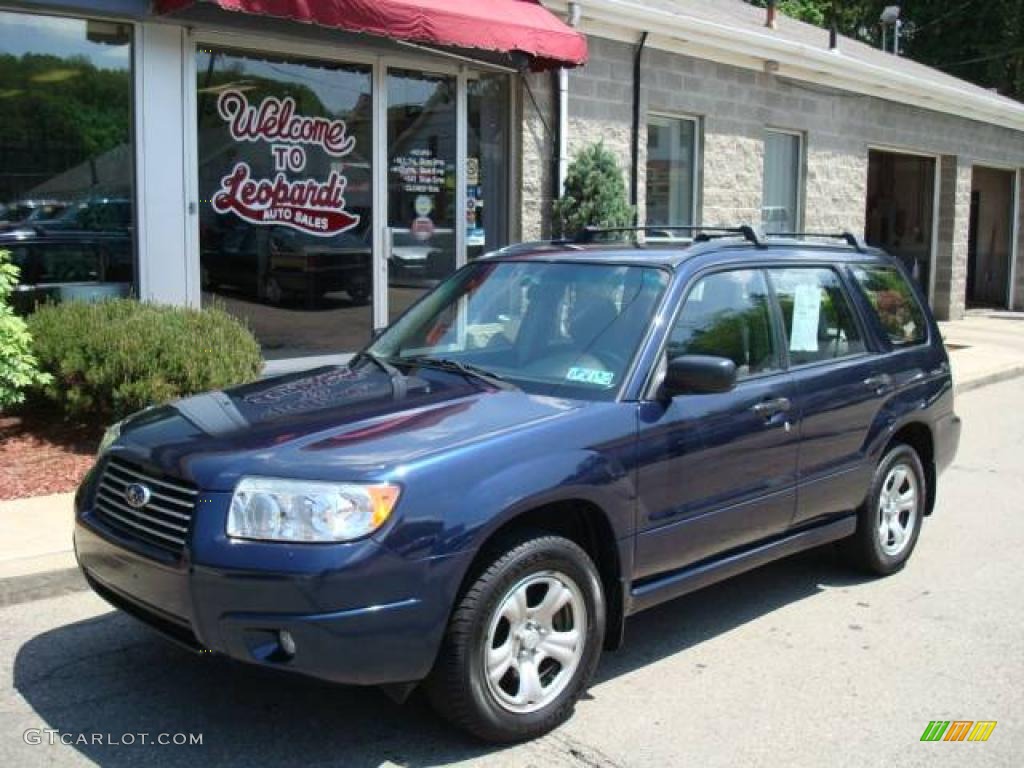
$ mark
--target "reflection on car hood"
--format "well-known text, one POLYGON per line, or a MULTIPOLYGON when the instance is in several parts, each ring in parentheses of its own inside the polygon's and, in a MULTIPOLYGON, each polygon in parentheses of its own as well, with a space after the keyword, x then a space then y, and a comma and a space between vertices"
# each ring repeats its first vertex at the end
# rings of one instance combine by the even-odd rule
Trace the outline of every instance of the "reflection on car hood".
POLYGON ((241 473, 293 477, 355 479, 548 419, 555 418, 584 406, 582 402, 494 389, 456 373, 414 368, 406 378, 407 392, 397 400, 390 377, 368 362, 354 367, 329 367, 195 396, 142 412, 125 422, 116 451, 193 481, 206 490, 230 489, 241 473))

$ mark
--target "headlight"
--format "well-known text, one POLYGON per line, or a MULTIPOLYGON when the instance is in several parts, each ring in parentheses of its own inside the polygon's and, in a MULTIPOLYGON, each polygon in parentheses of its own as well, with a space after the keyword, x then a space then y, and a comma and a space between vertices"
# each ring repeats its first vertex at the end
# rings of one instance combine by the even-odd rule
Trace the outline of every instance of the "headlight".
POLYGON ((120 436, 122 423, 120 420, 107 428, 100 442, 97 452, 97 456, 102 456, 120 436))
POLYGON ((245 477, 237 484, 230 506, 227 525, 227 536, 238 538, 296 542, 331 542, 346 541, 366 536, 379 528, 388 519, 401 491, 398 486, 385 484, 374 485, 344 484, 256 477, 245 477))

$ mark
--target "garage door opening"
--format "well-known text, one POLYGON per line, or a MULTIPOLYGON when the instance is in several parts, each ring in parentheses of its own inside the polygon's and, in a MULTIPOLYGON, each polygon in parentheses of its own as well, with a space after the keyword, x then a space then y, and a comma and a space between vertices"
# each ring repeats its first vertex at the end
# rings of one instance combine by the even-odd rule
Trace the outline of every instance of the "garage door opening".
POLYGON ((893 255, 899 257, 930 298, 929 289, 932 266, 934 208, 935 204, 936 158, 872 150, 869 154, 866 223, 866 240, 870 245, 882 248, 893 255))
POLYGON ((969 307, 1004 308, 1008 307, 1012 237, 1013 193, 1014 173, 1004 170, 975 166, 972 172, 972 180, 967 273, 967 291, 966 300, 969 307))

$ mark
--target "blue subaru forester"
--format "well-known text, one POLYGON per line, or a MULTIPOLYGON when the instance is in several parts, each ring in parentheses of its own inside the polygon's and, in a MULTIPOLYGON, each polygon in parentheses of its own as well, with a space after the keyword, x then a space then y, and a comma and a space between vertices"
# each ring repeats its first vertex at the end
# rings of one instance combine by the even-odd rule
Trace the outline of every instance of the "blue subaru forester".
POLYGON ((512 741, 536 736, 564 722, 591 678, 602 650, 620 645, 626 616, 793 552, 839 540, 857 565, 882 576, 903 567, 935 502, 937 475, 952 461, 959 439, 949 362, 936 325, 915 285, 896 261, 850 237, 767 238, 742 229, 697 231, 685 245, 604 242, 519 246, 470 263, 433 290, 348 364, 285 376, 147 409, 112 427, 76 499, 75 548, 88 584, 108 601, 190 648, 340 683, 381 686, 400 699, 421 683, 441 714, 485 740, 512 741))

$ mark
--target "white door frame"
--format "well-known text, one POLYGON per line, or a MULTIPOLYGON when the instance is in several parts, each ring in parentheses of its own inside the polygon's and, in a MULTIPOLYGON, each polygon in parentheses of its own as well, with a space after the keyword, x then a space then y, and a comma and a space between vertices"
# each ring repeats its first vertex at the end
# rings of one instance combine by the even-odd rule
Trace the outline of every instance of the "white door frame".
POLYGON ((1010 260, 1008 274, 1007 307, 1010 311, 1014 311, 1014 303, 1016 296, 1017 263, 1020 252, 1020 242, 1021 196, 1022 172, 1019 167, 1013 169, 1013 182, 1011 212, 1012 219, 1010 228, 1011 232, 1011 244, 1009 256, 1010 260))

